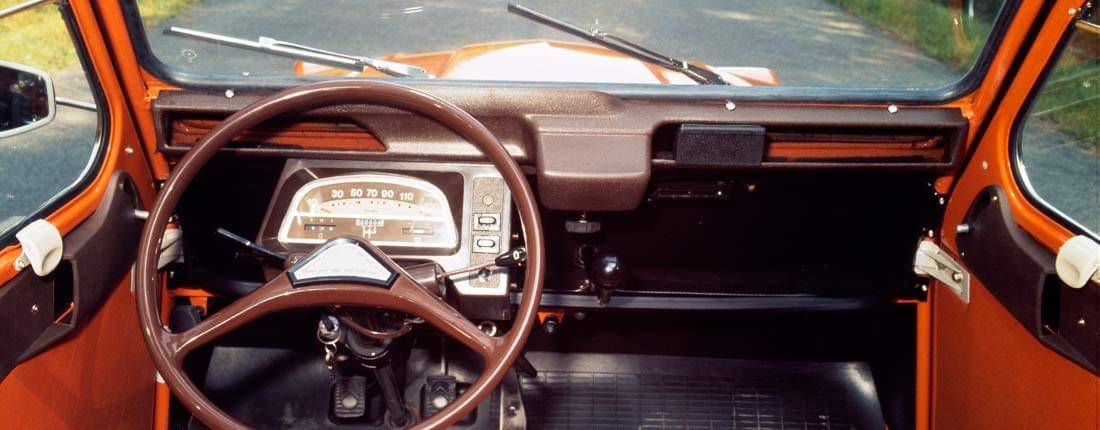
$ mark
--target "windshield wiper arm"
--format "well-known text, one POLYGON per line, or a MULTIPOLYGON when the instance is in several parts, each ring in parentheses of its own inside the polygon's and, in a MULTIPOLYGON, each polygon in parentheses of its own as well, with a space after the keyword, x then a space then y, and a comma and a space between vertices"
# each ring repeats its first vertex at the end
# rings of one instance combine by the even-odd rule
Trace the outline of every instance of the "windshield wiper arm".
POLYGON ((624 39, 613 34, 596 29, 589 31, 547 15, 517 4, 509 3, 506 8, 509 12, 578 37, 613 50, 665 68, 679 72, 700 83, 726 85, 730 84, 722 76, 708 69, 690 64, 685 61, 668 56, 624 39))
POLYGON ((392 76, 418 78, 434 78, 426 70, 420 67, 396 62, 388 61, 362 56, 355 56, 274 39, 269 37, 260 37, 255 41, 179 27, 171 26, 164 30, 163 34, 193 39, 205 42, 266 53, 359 72, 365 67, 385 73, 392 76))

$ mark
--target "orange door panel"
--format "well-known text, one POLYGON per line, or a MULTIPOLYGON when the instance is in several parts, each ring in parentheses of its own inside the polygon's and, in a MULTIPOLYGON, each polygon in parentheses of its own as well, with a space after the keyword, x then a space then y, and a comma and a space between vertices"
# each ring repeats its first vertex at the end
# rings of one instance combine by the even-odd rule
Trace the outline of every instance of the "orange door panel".
POLYGON ((69 338, 15 368, 0 385, 0 413, 6 429, 55 429, 100 428, 127 429, 148 428, 152 425, 155 371, 147 356, 138 326, 128 279, 122 281, 98 312, 69 338))
MULTIPOLYGON (((99 143, 103 148, 99 154, 102 158, 89 181, 52 212, 37 215, 55 225, 65 239, 66 263, 74 275, 70 307, 64 312, 64 303, 57 307, 57 318, 49 328, 64 334, 43 344, 36 354, 28 354, 0 382, 0 428, 56 429, 101 427, 120 428, 147 428, 152 425, 155 374, 138 331, 127 270, 133 259, 113 253, 130 245, 94 234, 114 234, 109 230, 96 231, 100 221, 133 215, 133 209, 129 213, 105 215, 103 207, 124 188, 131 204, 140 206, 151 201, 155 193, 153 177, 113 63, 112 54, 102 34, 91 4, 87 2, 63 2, 44 6, 61 8, 80 40, 88 76, 100 89, 96 104, 100 114, 105 116, 99 143), (105 277, 92 261, 82 260, 80 250, 116 256, 112 265, 118 274, 105 277), (93 288, 98 293, 92 298, 80 296, 93 288), (129 185, 119 185, 122 177, 129 177, 129 185), (94 243, 83 238, 95 238, 94 243)), ((0 243, 0 293, 10 289, 42 286, 41 282, 28 285, 16 281, 36 277, 29 268, 18 272, 13 263, 23 251, 17 243, 0 243)), ((55 271, 52 278, 43 278, 43 282, 52 283, 56 300, 61 271, 55 271)), ((3 327, 18 330, 21 325, 12 323, 3 327)), ((18 315, 0 315, 17 320, 18 315)), ((38 308, 27 307, 33 314, 38 308)))
MULTIPOLYGON (((1086 307, 1081 315, 1097 315, 1090 298, 1097 294, 1095 284, 1073 291, 1062 285, 1053 271, 1053 259, 1062 243, 1077 233, 1076 228, 1040 209, 1023 189, 1013 145, 1020 124, 1050 63, 1055 60, 1084 2, 1060 1, 1050 4, 1047 14, 1032 30, 1033 40, 1016 61, 1015 74, 1007 81, 964 171, 951 192, 941 232, 942 246, 969 270, 971 275, 969 304, 944 285, 936 282, 930 300, 932 308, 931 423, 933 428, 1100 429, 1100 380, 1095 372, 1094 342, 1077 342, 1079 333, 1091 333, 1085 324, 1058 324, 1058 317, 1048 317, 1065 311, 1067 302, 1086 307)), ((1098 186, 1081 183, 1082 191, 1098 186)))

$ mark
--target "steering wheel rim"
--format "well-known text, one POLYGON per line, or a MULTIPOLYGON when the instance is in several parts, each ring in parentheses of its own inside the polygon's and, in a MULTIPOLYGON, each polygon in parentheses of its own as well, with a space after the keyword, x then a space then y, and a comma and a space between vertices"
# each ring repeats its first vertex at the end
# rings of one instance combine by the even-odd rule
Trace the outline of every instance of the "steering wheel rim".
MULTIPOLYGON (((456 423, 488 398, 518 357, 535 322, 543 285, 545 260, 541 222, 535 196, 519 167, 504 147, 488 129, 471 115, 449 102, 403 85, 370 80, 340 80, 304 85, 288 89, 252 103, 224 120, 191 149, 180 161, 158 195, 142 232, 135 275, 136 303, 144 340, 157 370, 180 401, 200 420, 215 428, 243 429, 248 427, 215 406, 188 378, 181 365, 187 352, 198 346, 167 330, 160 318, 159 280, 157 264, 160 243, 169 220, 184 191, 203 166, 223 147, 241 133, 277 115, 335 105, 368 104, 397 108, 431 119, 447 127, 479 148, 500 173, 511 192, 521 223, 528 253, 523 296, 511 329, 502 338, 458 339, 484 357, 485 365, 480 377, 458 398, 436 414, 416 424, 413 428, 441 428, 456 423)), ((237 300, 205 321, 233 309, 242 315, 233 314, 222 322, 229 325, 207 324, 216 329, 206 341, 213 340, 219 334, 251 321, 243 313, 255 320, 261 311, 273 312, 294 307, 310 307, 319 301, 340 298, 340 304, 363 305, 385 298, 387 307, 406 311, 455 312, 449 315, 417 315, 453 337, 458 333, 471 338, 479 335, 465 331, 474 325, 440 300, 437 304, 402 280, 412 280, 399 267, 397 281, 383 297, 379 287, 346 284, 331 284, 294 289, 283 272, 258 291, 237 300), (270 305, 268 309, 255 309, 260 291, 272 298, 296 294, 307 299, 288 306, 270 305), (454 319, 456 313, 469 327, 454 319)), ((359 240, 363 247, 382 256, 383 263, 395 267, 392 261, 366 241, 359 240)), ((276 302, 260 300, 260 304, 276 302)))

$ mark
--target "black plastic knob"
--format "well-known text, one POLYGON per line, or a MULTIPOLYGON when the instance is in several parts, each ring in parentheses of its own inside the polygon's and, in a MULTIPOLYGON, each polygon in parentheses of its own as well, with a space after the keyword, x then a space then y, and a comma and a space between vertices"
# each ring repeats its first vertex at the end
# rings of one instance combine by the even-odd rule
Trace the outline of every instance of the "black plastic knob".
POLYGON ((629 278, 626 265, 621 257, 615 254, 601 252, 593 256, 587 267, 588 279, 595 284, 598 288, 606 290, 613 290, 625 284, 629 278))
POLYGON ((527 250, 523 247, 516 247, 496 257, 494 263, 497 267, 508 267, 517 266, 526 261, 527 255, 527 250))

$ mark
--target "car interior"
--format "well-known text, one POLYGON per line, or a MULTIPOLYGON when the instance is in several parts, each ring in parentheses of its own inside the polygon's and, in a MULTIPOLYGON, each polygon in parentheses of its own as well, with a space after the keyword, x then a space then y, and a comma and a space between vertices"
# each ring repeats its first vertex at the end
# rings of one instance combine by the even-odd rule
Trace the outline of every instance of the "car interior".
MULTIPOLYGON (((83 61, 101 77, 91 92, 102 108, 103 157, 75 203, 57 204, 46 231, 20 219, 21 234, 2 254, 0 318, 36 306, 32 315, 4 325, 0 416, 57 405, 129 428, 456 428, 460 429, 675 428, 890 428, 1097 428, 1100 288, 1067 285, 1061 243, 1092 233, 1033 202, 1012 177, 1011 135, 1046 62, 1068 36, 1070 1, 1007 3, 971 73, 947 87, 841 92, 782 86, 783 79, 683 62, 683 78, 699 85, 558 84, 427 79, 442 73, 414 55, 352 59, 365 76, 338 79, 303 72, 289 79, 208 74, 172 69, 148 45, 155 36, 206 46, 219 36, 175 26, 152 36, 135 1, 73 2, 61 6, 83 41, 83 61), (63 245, 46 276, 27 250, 51 227, 63 245), (35 391, 40 384, 56 384, 80 406, 35 391)), ((291 49, 296 73, 313 67, 349 68, 335 53, 279 41, 246 49, 291 49)), ((523 6, 509 5, 509 12, 582 38, 601 36, 523 6)), ((657 71, 668 57, 613 39, 597 39, 600 49, 639 55, 657 71)), ((108 426, 59 417, 75 428, 108 426)), ((235 49, 238 39, 221 38, 218 49, 235 49)), ((12 421, 30 429, 35 418, 12 421)))

